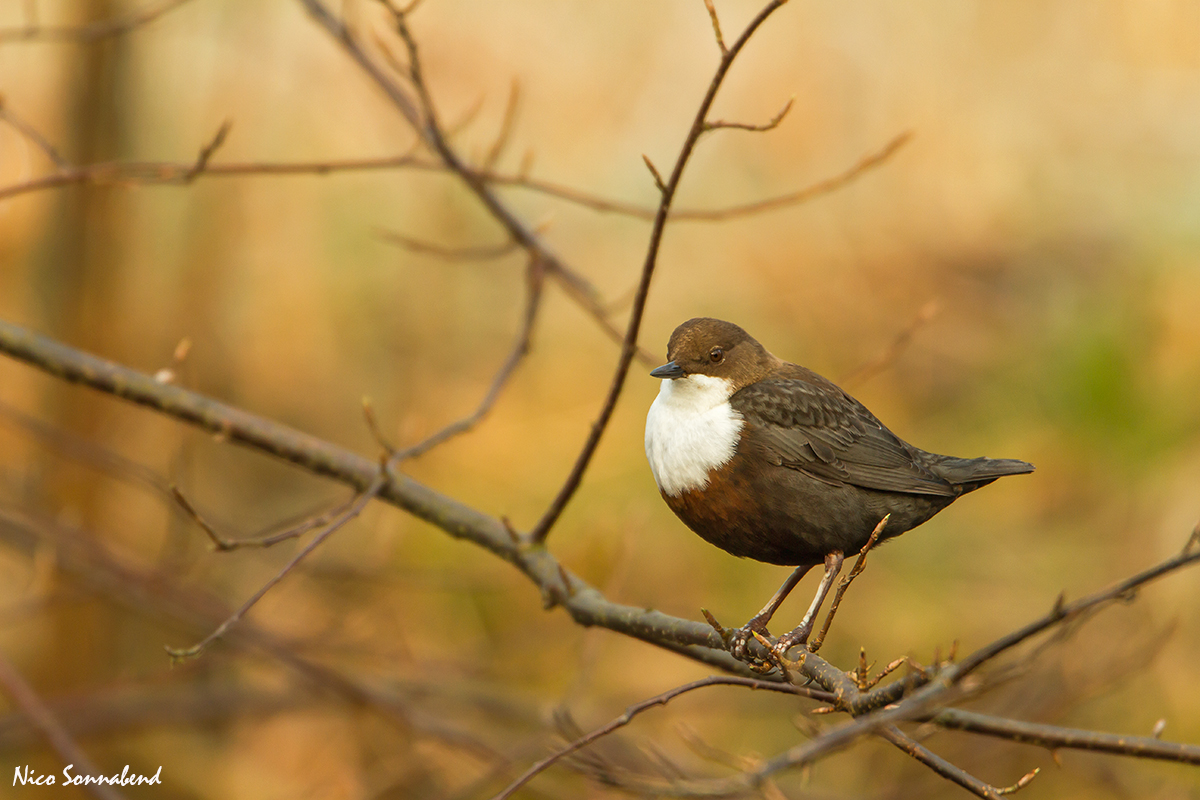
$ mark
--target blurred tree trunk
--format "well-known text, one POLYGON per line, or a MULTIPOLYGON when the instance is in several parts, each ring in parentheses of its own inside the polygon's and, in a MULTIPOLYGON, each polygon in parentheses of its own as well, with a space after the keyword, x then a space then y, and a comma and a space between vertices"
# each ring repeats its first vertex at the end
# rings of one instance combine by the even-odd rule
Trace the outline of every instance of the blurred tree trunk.
MULTIPOLYGON (((110 354, 121 316, 117 300, 124 264, 124 207, 119 186, 76 185, 61 190, 38 252, 34 281, 40 303, 41 327, 47 332, 87 351, 110 354)), ((75 163, 89 163, 127 156, 125 115, 128 99, 120 86, 129 50, 129 37, 117 36, 82 45, 64 45, 63 56, 67 77, 62 95, 64 126, 57 145, 64 157, 75 163)), ((53 605, 52 643, 42 650, 42 662, 31 674, 38 675, 40 687, 49 690, 102 680, 111 665, 116 621, 108 604, 70 601, 53 605)), ((39 466, 40 479, 31 485, 42 494, 40 507, 53 509, 86 530, 103 530, 94 523, 104 505, 102 493, 113 485, 97 473, 47 453, 39 466)), ((86 438, 97 438, 106 425, 106 407, 79 389, 50 385, 44 406, 47 421, 86 438)), ((78 24, 111 19, 125 9, 120 0, 78 0, 78 24)))

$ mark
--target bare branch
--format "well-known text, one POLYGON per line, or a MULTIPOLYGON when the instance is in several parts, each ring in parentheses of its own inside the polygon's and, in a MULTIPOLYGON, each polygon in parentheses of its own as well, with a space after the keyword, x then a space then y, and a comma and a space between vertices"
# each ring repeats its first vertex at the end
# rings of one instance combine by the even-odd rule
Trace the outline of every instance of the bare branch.
POLYGON ((763 200, 710 211, 697 210, 677 213, 672 218, 691 221, 713 221, 754 214, 803 203, 845 187, 856 180, 860 175, 883 164, 912 137, 912 132, 904 132, 893 139, 878 152, 866 156, 842 173, 815 183, 799 191, 763 200))
POLYGON ((923 305, 909 325, 899 332, 887 348, 849 373, 838 382, 841 386, 864 383, 895 362, 910 344, 917 333, 926 325, 935 318, 940 310, 940 304, 934 298, 923 305))
MULTIPOLYGON (((57 565, 79 585, 106 597, 136 616, 161 621, 166 618, 191 627, 213 627, 227 615, 227 610, 208 593, 183 587, 159 570, 133 566, 127 558, 118 558, 105 548, 93 534, 71 528, 56 520, 25 515, 0 507, 0 538, 7 547, 30 551, 46 545, 54 549, 57 565)), ((500 754, 470 734, 447 725, 414 717, 403 697, 393 691, 374 687, 333 667, 312 661, 245 619, 229 632, 225 641, 242 652, 266 655, 314 687, 369 709, 388 721, 395 722, 483 760, 498 764, 508 763, 500 754)), ((79 718, 63 714, 62 721, 74 730, 79 718)))
POLYGON ((723 120, 718 120, 703 123, 706 132, 722 129, 736 129, 754 132, 767 132, 777 127, 790 110, 795 100, 793 95, 785 104, 779 112, 766 123, 758 124, 728 122, 723 120))
POLYGON ((1003 788, 998 789, 996 793, 1003 796, 1014 794, 1029 784, 1041 771, 1041 767, 1037 767, 1024 775, 1013 785, 1003 788))
POLYGON ((1190 554, 1200 546, 1200 522, 1198 522, 1194 528, 1181 553, 1186 556, 1190 554))
POLYGON ((695 690, 712 686, 729 685, 786 693, 827 702, 832 701, 832 695, 822 691, 746 678, 714 676, 682 685, 630 706, 620 715, 605 725, 579 737, 535 764, 491 800, 506 800, 538 774, 559 760, 626 725, 636 716, 654 707, 665 705, 678 696, 695 690))
POLYGON ((377 228, 377 234, 383 239, 416 253, 431 255, 451 261, 495 260, 518 250, 518 244, 511 240, 499 245, 488 245, 457 247, 449 247, 405 236, 397 232, 377 228))
POLYGON ((807 645, 810 652, 817 652, 822 644, 847 589, 854 580, 865 568, 866 557, 869 551, 874 548, 882 532, 890 518, 890 513, 883 517, 873 530, 866 543, 861 549, 853 567, 847 575, 841 578, 825 620, 817 636, 807 645))
POLYGON ((728 54, 728 49, 724 41, 717 13, 714 5, 713 0, 704 0, 705 6, 710 18, 713 29, 716 42, 723 57, 728 54))
POLYGON ((349 508, 309 542, 299 553, 257 591, 245 603, 210 634, 198 643, 188 648, 165 648, 174 660, 185 660, 199 655, 237 623, 267 592, 277 584, 305 558, 333 533, 359 514, 368 503, 378 495, 385 485, 387 469, 385 464, 380 470, 375 480, 354 502, 349 508))
POLYGON ((232 125, 232 121, 227 119, 222 124, 210 142, 201 149, 196 161, 183 180, 189 183, 206 170, 209 162, 216 151, 224 144, 232 125))
MULTIPOLYGON (((0 686, 13 704, 42 735, 64 763, 74 766, 78 774, 97 775, 102 774, 87 755, 70 736, 62 724, 42 701, 12 664, 0 653, 0 686)), ((90 783, 83 787, 91 795, 102 800, 119 800, 125 796, 109 785, 90 783)))
POLYGON ((25 26, 0 29, 0 44, 21 41, 63 42, 84 44, 124 34, 148 24, 188 2, 188 0, 162 0, 156 3, 149 3, 124 17, 80 26, 41 26, 33 22, 25 26))
POLYGON ((177 486, 171 485, 171 495, 183 512, 204 531, 213 543, 215 551, 226 552, 247 547, 268 548, 283 541, 301 536, 311 530, 333 524, 341 525, 345 521, 339 521, 339 517, 350 512, 360 497, 355 496, 327 511, 312 516, 275 534, 246 539, 227 539, 221 536, 210 523, 203 518, 177 486))
POLYGON ((644 162, 651 174, 657 188, 661 194, 667 194, 667 188, 663 180, 661 175, 653 163, 647 155, 643 154, 642 157, 644 162))
POLYGON ((611 417, 636 350, 637 338, 670 207, 685 167, 704 129, 704 121, 731 65, 750 38, 766 19, 783 4, 784 0, 771 0, 750 22, 734 44, 722 58, 684 141, 669 178, 662 188, 662 195, 652 228, 638 291, 635 296, 620 357, 605 402, 573 467, 562 487, 529 536, 533 542, 540 543, 544 541, 578 487, 611 417))
POLYGON ((878 731, 877 735, 891 743, 944 778, 962 787, 976 796, 993 800, 1000 800, 1000 793, 996 788, 977 778, 932 752, 905 734, 896 726, 886 726, 878 731))
POLYGON ((1172 761, 1200 765, 1200 746, 1166 741, 1153 736, 1135 736, 1061 727, 1004 718, 960 709, 946 708, 928 717, 928 721, 948 730, 956 730, 990 736, 1042 747, 1051 750, 1064 748, 1085 750, 1141 758, 1172 761))
POLYGON ((11 110, 4 101, 3 97, 0 97, 0 120, 2 120, 18 131, 21 135, 44 153, 55 166, 61 169, 68 163, 42 133, 11 110))
POLYGON ((487 393, 477 408, 469 415, 447 426, 421 441, 397 453, 394 458, 396 463, 421 455, 436 446, 474 427, 489 413, 509 379, 531 347, 532 338, 544 286, 543 274, 534 262, 527 269, 527 292, 522 326, 507 357, 495 375, 487 393))
POLYGON ((496 138, 481 164, 480 171, 484 173, 490 173, 494 169, 509 141, 515 124, 520 94, 520 85, 515 79, 511 85, 509 96, 500 128, 496 138))
MULTIPOLYGON (((103 162, 82 166, 73 166, 65 162, 58 171, 49 175, 0 188, 0 200, 74 184, 186 184, 195 167, 195 162, 103 162)), ((449 171, 441 162, 412 154, 411 150, 399 156, 302 162, 235 162, 205 165, 205 170, 192 178, 304 175, 324 176, 344 172, 374 171, 406 168, 427 171, 449 171)), ((670 219, 679 222, 718 222, 749 216, 808 201, 846 186, 863 173, 883 163, 909 134, 903 134, 881 151, 866 157, 845 172, 795 192, 746 204, 713 209, 679 209, 670 211, 670 219)), ((653 220, 656 209, 609 199, 561 185, 528 177, 526 169, 513 174, 480 172, 479 176, 486 184, 537 192, 597 211, 653 220)))
POLYGON ((381 450, 389 456, 394 456, 396 451, 395 446, 383 435, 376 417, 373 404, 369 397, 364 397, 362 403, 364 420, 377 444, 380 446, 381 450))
POLYGON ((435 168, 448 170, 460 178, 511 239, 527 250, 545 272, 559 282, 573 299, 614 339, 623 342, 620 334, 607 319, 599 293, 593 285, 559 259, 539 238, 536 231, 527 225, 495 195, 486 175, 468 165, 450 145, 448 137, 440 125, 424 75, 416 41, 408 27, 407 10, 388 4, 397 32, 409 53, 408 76, 416 96, 394 81, 365 51, 349 29, 332 15, 319 0, 299 0, 313 18, 329 32, 373 81, 383 90, 428 147, 438 156, 442 163, 435 168))

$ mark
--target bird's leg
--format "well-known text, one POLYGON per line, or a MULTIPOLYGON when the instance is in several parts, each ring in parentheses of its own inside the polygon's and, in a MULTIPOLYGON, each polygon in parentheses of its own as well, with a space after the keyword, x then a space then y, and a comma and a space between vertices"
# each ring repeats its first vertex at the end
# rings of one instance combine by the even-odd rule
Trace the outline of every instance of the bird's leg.
POLYGON ((815 619, 828 592, 841 569, 844 558, 842 551, 835 551, 826 555, 824 561, 824 575, 819 585, 813 601, 799 625, 789 633, 779 638, 770 650, 777 660, 782 658, 792 646, 806 642, 814 625, 815 619))
POLYGON ((730 643, 730 653, 738 660, 746 661, 746 647, 755 632, 765 636, 769 636, 767 625, 780 605, 803 577, 814 565, 801 565, 796 568, 762 609, 742 627, 733 631, 730 643))

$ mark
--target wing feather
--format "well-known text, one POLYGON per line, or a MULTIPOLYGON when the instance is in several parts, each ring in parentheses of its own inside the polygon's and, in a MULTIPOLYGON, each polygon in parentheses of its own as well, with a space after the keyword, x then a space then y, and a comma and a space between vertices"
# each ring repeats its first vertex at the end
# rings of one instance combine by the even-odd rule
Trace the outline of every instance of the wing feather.
POLYGON ((730 402, 753 429, 753 433, 782 467, 798 470, 826 483, 854 485, 870 489, 952 497, 959 492, 949 481, 932 471, 921 457, 923 452, 903 441, 889 430, 863 405, 826 379, 801 367, 790 365, 790 375, 767 379, 748 385, 733 395, 730 402))

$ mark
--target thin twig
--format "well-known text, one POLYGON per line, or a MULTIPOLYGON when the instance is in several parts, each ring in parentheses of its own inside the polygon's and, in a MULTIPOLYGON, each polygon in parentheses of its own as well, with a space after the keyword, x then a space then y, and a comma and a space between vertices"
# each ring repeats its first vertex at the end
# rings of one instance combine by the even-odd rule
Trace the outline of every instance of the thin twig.
POLYGON ((976 796, 993 800, 1000 800, 1000 795, 997 789, 932 752, 905 734, 896 726, 886 726, 877 731, 878 735, 929 768, 942 777, 962 787, 976 796))
POLYGON ((732 63, 753 34, 766 19, 783 4, 784 0, 771 0, 749 23, 737 40, 723 56, 696 114, 667 181, 664 185, 656 217, 652 228, 638 291, 635 296, 620 356, 604 404, 572 469, 560 490, 530 534, 531 542, 540 543, 544 541, 577 489, 606 428, 622 389, 636 350, 637 339, 671 203, 681 180, 684 169, 704 129, 704 121, 732 63))
POLYGON ((0 96, 0 120, 2 120, 18 131, 18 133, 32 143, 47 156, 47 157, 57 168, 61 169, 68 166, 68 162, 39 130, 12 111, 0 96))
POLYGON ((205 171, 213 155, 224 143, 232 126, 232 121, 227 119, 222 124, 210 142, 202 148, 195 162, 184 178, 185 182, 190 183, 199 175, 205 171))
POLYGON ((0 29, 0 44, 18 41, 38 41, 88 43, 124 34, 148 24, 169 12, 185 4, 189 0, 163 0, 157 3, 150 3, 124 17, 80 26, 40 26, 35 23, 24 26, 0 29))
POLYGON ((678 696, 695 690, 712 686, 729 685, 786 693, 830 703, 832 696, 828 692, 753 679, 722 676, 713 676, 676 687, 653 697, 630 706, 620 715, 605 725, 575 739, 535 764, 503 790, 494 796, 491 800, 505 800, 541 772, 561 759, 626 725, 641 713, 657 706, 665 705, 678 696))
MULTIPOLYGON (((77 774, 99 776, 100 772, 88 756, 70 736, 66 729, 8 660, 0 653, 0 686, 12 701, 14 705, 33 727, 39 731, 64 763, 73 766, 77 774)), ((102 800, 119 800, 125 796, 108 784, 88 783, 83 788, 91 795, 102 800)))
POLYGON ((532 263, 527 270, 527 291, 522 326, 507 357, 495 375, 485 397, 471 414, 443 428, 419 442, 396 453, 394 459, 395 464, 419 456, 446 441, 473 428, 490 412, 504 387, 524 357, 530 350, 544 284, 542 272, 532 263))
MULTIPOLYGON (((495 193, 485 174, 473 168, 452 148, 447 134, 442 127, 426 82, 416 40, 408 26, 408 10, 386 4, 392 14, 396 31, 408 52, 407 78, 413 90, 399 84, 371 58, 345 24, 333 16, 319 0, 299 0, 313 18, 333 36, 371 79, 382 89, 422 140, 442 161, 436 168, 448 170, 460 178, 511 239, 527 250, 542 270, 559 282, 569 295, 614 340, 623 341, 620 333, 606 316, 599 292, 592 283, 570 268, 543 243, 536 230, 524 223, 495 193)), ((653 358, 638 350, 638 357, 653 364, 653 358)))
POLYGON ((656 187, 661 194, 667 194, 667 188, 660 173, 649 157, 643 153, 642 157, 645 164, 651 174, 656 187))
POLYGON ((850 585, 865 567, 867 555, 875 546, 890 518, 890 513, 883 517, 873 530, 867 541, 861 549, 853 567, 848 574, 841 578, 830 607, 823 624, 817 636, 809 644, 807 649, 811 652, 817 652, 822 644, 827 634, 844 595, 850 585))
POLYGON ((716 42, 723 57, 728 54, 728 49, 724 41, 718 16, 714 5, 713 0, 703 0, 710 19, 713 29, 716 42))
MULTIPOLYGON (((79 167, 64 163, 61 169, 49 175, 0 187, 0 200, 75 184, 186 185, 196 163, 131 161, 127 162, 100 162, 79 167)), ((428 171, 449 171, 448 166, 428 158, 407 153, 399 156, 302 162, 230 162, 206 165, 204 171, 193 178, 314 175, 323 176, 346 172, 373 171, 407 168, 428 171)), ((845 187, 862 174, 883 163, 909 135, 904 133, 879 152, 866 157, 841 174, 790 193, 745 204, 711 209, 675 209, 670 212, 670 219, 677 222, 713 222, 726 221, 803 203, 845 187)), ((479 172, 480 178, 489 185, 532 191, 597 211, 653 221, 655 209, 606 198, 549 181, 531 178, 523 170, 513 174, 479 172)))
POLYGON ((450 261, 473 261, 494 260, 510 254, 518 249, 517 243, 511 240, 498 245, 488 245, 457 247, 449 247, 409 237, 393 231, 378 229, 377 234, 384 240, 398 245, 415 253, 431 255, 450 261))
POLYGON ((487 154, 480 165, 480 171, 484 173, 490 173, 498 162, 509 142, 515 125, 520 94, 520 85, 515 79, 511 85, 508 101, 506 105, 500 128, 494 141, 487 154))
POLYGON ((840 379, 838 383, 843 386, 862 384, 895 362, 910 344, 917 333, 937 316, 941 305, 934 299, 924 304, 909 324, 897 334, 887 348, 840 379))
POLYGON ((673 219, 692 221, 716 221, 760 213, 803 203, 845 187, 870 170, 883 164, 912 137, 912 132, 904 132, 894 138, 880 150, 864 157, 843 172, 812 184, 798 191, 762 200, 710 211, 694 210, 672 214, 673 219))
POLYGON ((186 515, 200 527, 210 539, 217 551, 226 552, 242 548, 268 548, 281 542, 301 536, 309 531, 336 522, 341 515, 348 513, 359 499, 357 495, 327 511, 314 515, 295 525, 290 525, 284 530, 270 535, 244 539, 228 539, 221 536, 215 529, 194 507, 177 486, 171 484, 170 489, 172 497, 186 515))
POLYGON ((777 127, 790 110, 795 100, 793 95, 785 104, 779 112, 766 123, 758 124, 729 122, 722 120, 717 120, 710 122, 704 122, 705 132, 721 129, 735 129, 753 132, 767 132, 777 127))
POLYGON ((340 517, 336 519, 317 535, 292 559, 274 576, 262 586, 236 611, 203 640, 188 648, 165 648, 174 660, 185 660, 199 655, 213 643, 220 638, 234 625, 271 589, 285 577, 306 557, 329 537, 333 533, 359 514, 368 503, 378 495, 387 482, 387 468, 381 467, 375 480, 340 517))

